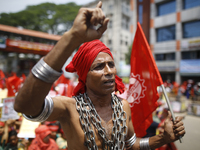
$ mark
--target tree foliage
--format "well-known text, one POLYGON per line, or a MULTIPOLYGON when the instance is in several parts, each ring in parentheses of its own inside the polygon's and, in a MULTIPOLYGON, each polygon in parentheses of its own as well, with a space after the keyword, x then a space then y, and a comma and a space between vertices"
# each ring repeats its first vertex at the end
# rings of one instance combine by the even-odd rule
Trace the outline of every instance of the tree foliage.
POLYGON ((27 8, 26 9, 16 13, 1 13, 0 16, 0 24, 1 24, 18 27, 20 26, 26 29, 29 29, 38 31, 47 32, 53 34, 63 34, 65 31, 70 29, 77 14, 80 7, 81 6, 74 4, 76 3, 70 3, 57 5, 53 3, 42 3, 38 5, 27 6, 27 8))

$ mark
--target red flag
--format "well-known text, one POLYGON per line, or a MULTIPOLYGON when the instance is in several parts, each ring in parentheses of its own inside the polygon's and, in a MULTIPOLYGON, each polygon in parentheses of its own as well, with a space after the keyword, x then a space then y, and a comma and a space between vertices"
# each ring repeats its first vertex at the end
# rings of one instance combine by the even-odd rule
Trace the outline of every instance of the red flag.
POLYGON ((139 23, 137 23, 137 29, 132 47, 131 60, 130 64, 131 66, 131 71, 129 83, 129 87, 127 95, 127 99, 131 107, 131 110, 132 120, 135 132, 137 136, 138 137, 142 137, 146 135, 146 130, 151 124, 153 122, 152 117, 152 113, 157 107, 157 101, 159 97, 158 94, 157 90, 157 86, 159 86, 164 83, 163 82, 159 72, 156 65, 155 61, 153 57, 149 46, 142 29, 139 23))
POLYGON ((0 70, 0 89, 4 89, 5 87, 5 76, 2 70, 0 70))
POLYGON ((7 78, 6 80, 6 84, 8 91, 7 97, 15 96, 15 93, 18 92, 20 84, 21 84, 21 79, 20 78, 15 75, 17 74, 15 74, 12 76, 7 78))

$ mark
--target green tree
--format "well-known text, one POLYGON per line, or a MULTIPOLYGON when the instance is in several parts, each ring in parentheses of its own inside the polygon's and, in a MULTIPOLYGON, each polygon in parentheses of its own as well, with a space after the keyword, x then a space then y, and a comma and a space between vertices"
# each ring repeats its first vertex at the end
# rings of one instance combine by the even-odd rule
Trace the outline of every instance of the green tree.
POLYGON ((53 3, 44 3, 37 5, 29 6, 28 5, 26 9, 16 13, 1 13, 0 16, 0 24, 4 24, 6 25, 18 27, 20 26, 26 29, 29 29, 38 31, 47 32, 53 34, 61 34, 67 30, 69 30, 71 27, 80 7, 74 3, 70 3, 57 5, 53 3))

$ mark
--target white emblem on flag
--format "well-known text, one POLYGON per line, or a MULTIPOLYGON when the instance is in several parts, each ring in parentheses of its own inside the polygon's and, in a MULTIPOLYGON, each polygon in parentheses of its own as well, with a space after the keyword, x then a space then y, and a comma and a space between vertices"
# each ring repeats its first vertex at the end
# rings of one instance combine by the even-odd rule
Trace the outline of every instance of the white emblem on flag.
POLYGON ((138 74, 135 76, 132 72, 130 77, 129 84, 129 89, 127 95, 127 100, 129 103, 131 108, 132 107, 134 106, 134 103, 138 104, 140 103, 140 99, 144 97, 145 97, 144 90, 145 92, 147 88, 144 85, 145 80, 144 79, 140 79, 140 75, 138 74))

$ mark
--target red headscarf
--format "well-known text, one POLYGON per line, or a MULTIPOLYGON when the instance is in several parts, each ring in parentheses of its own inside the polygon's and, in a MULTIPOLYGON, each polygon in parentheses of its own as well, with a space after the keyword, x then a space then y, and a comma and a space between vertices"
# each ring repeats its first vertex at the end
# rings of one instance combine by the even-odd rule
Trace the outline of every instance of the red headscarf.
POLYGON ((49 141, 49 143, 44 143, 43 140, 47 135, 51 134, 51 132, 47 126, 45 125, 40 125, 39 127, 35 129, 36 137, 32 142, 31 144, 28 148, 28 150, 59 150, 59 149, 56 143, 53 139, 50 138, 49 141))
POLYGON ((0 126, 3 127, 5 126, 5 123, 1 121, 0 122, 0 126))
MULTIPOLYGON (((80 93, 85 93, 85 85, 87 74, 93 62, 97 55, 101 52, 103 52, 107 53, 113 58, 109 48, 104 45, 100 40, 92 40, 94 41, 83 43, 85 44, 81 45, 79 49, 74 56, 71 62, 65 68, 67 72, 77 72, 77 73, 79 77, 79 82, 77 86, 75 88, 73 92, 73 95, 76 95, 80 93)), ((115 80, 115 91, 120 91, 118 92, 123 93, 124 91, 124 84, 122 83, 122 79, 120 78, 116 75, 115 80)))

